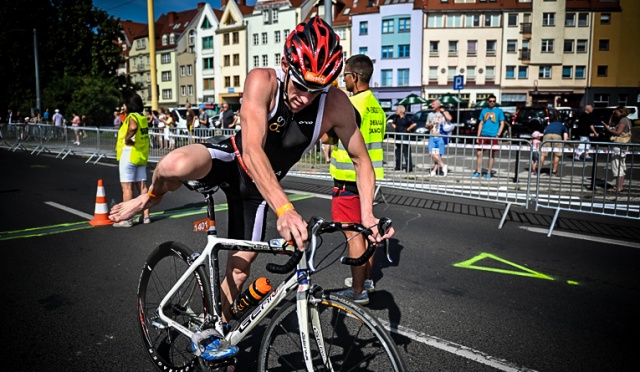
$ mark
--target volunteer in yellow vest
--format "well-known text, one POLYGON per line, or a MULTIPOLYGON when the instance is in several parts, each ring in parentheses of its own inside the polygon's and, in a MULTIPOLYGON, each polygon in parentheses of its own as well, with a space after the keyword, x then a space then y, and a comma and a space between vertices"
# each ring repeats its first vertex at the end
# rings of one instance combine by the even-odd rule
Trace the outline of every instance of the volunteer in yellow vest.
MULTIPOLYGON (((118 132, 116 148, 116 157, 119 162, 119 170, 124 202, 133 199, 134 185, 140 194, 146 194, 148 190, 146 183, 146 169, 149 153, 149 144, 148 123, 145 115, 142 114, 144 109, 141 97, 134 93, 124 99, 123 109, 125 113, 126 117, 118 132)), ((113 224, 114 227, 131 227, 133 224, 133 219, 118 222, 113 224)), ((149 210, 146 208, 143 212, 143 223, 150 223, 149 210)))
MULTIPOLYGON (((356 110, 356 116, 359 120, 361 132, 375 171, 376 180, 384 178, 383 167, 383 155, 382 142, 384 138, 386 126, 386 116, 379 103, 369 88, 369 82, 373 72, 373 64, 368 56, 360 54, 353 56, 346 61, 343 77, 347 90, 352 93, 350 99, 356 110)), ((334 147, 331 156, 330 172, 334 180, 334 185, 332 203, 332 217, 334 221, 351 222, 361 222, 360 199, 356 185, 356 172, 348 154, 342 143, 338 142, 334 147)), ((349 298, 362 305, 367 305, 369 301, 368 293, 374 291, 374 285, 371 279, 371 271, 373 260, 373 255, 363 266, 351 266, 352 278, 347 278, 344 283, 350 287, 336 294, 349 298)), ((354 232, 346 232, 349 243, 349 257, 359 257, 365 250, 365 242, 362 236, 351 237, 358 234, 354 232)))

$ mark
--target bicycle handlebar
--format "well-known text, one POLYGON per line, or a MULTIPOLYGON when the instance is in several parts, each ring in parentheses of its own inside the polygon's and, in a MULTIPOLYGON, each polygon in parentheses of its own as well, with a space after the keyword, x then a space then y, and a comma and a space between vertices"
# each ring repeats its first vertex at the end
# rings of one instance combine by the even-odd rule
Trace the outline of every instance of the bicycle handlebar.
MULTIPOLYGON (((374 253, 376 245, 366 239, 373 234, 371 228, 366 228, 360 224, 335 222, 328 222, 319 217, 314 217, 308 222, 309 238, 307 245, 307 250, 309 250, 309 266, 312 271, 316 271, 314 265, 314 258, 317 246, 317 237, 325 233, 329 233, 339 231, 354 231, 362 234, 368 243, 368 247, 359 258, 341 257, 341 263, 353 266, 358 266, 364 264, 374 253)), ((297 266, 302 256, 302 251, 296 248, 287 262, 282 265, 270 263, 265 268, 270 272, 278 274, 282 274, 290 272, 297 266)), ((388 218, 384 217, 380 219, 377 227, 381 236, 385 235, 393 222, 388 218)))

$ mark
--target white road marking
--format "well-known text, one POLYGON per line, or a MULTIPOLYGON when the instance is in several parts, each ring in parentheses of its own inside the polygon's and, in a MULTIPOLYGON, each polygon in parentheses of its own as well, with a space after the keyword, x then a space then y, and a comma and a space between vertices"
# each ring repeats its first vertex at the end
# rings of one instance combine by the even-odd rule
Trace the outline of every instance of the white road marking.
POLYGON ((297 194, 308 195, 313 196, 318 198, 327 199, 329 200, 332 199, 332 195, 314 193, 308 192, 299 191, 297 190, 285 189, 284 191, 287 193, 293 194, 297 194))
POLYGON ((92 220, 95 216, 91 215, 85 213, 57 203, 50 201, 44 203, 55 208, 57 208, 76 215, 79 216, 88 220, 92 220))
MULTIPOLYGON (((620 240, 601 238, 595 236, 579 234, 561 231, 554 230, 552 234, 554 236, 559 236, 577 239, 599 242, 607 244, 611 244, 625 246, 633 248, 640 248, 640 243, 638 243, 620 240)), ((520 228, 533 232, 538 233, 548 234, 548 229, 539 228, 524 226, 520 226, 520 228)))
POLYGON ((433 336, 418 332, 400 325, 391 326, 386 320, 378 319, 385 328, 390 331, 404 336, 416 341, 451 353, 494 368, 499 370, 508 372, 529 371, 533 372, 534 370, 523 367, 499 358, 493 357, 483 352, 433 336))

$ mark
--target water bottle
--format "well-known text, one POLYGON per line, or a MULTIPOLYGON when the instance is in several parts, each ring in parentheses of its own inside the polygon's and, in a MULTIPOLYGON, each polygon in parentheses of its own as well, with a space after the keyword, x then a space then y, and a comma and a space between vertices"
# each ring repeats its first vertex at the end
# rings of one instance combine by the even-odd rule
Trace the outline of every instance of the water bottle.
POLYGON ((270 292, 272 287, 268 278, 260 277, 253 282, 232 304, 230 309, 234 318, 240 319, 247 310, 255 305, 270 292))

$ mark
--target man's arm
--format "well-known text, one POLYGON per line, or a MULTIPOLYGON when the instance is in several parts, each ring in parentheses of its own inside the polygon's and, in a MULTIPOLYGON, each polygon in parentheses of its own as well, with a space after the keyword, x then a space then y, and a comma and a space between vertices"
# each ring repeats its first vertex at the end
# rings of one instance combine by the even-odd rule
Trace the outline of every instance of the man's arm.
POLYGON ((291 205, 289 200, 278 181, 263 148, 266 140, 268 116, 277 87, 277 80, 273 70, 261 69, 254 69, 249 74, 245 82, 242 107, 243 117, 242 134, 243 150, 242 157, 259 191, 271 208, 278 216, 277 228, 282 237, 288 240, 293 239, 298 247, 302 249, 308 237, 306 223, 291 205))

